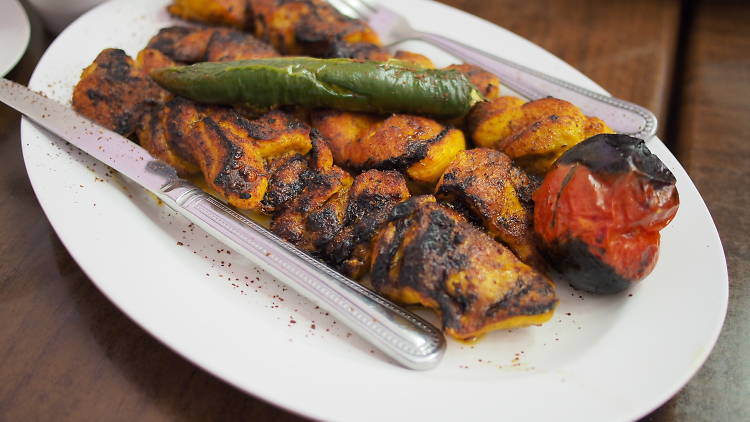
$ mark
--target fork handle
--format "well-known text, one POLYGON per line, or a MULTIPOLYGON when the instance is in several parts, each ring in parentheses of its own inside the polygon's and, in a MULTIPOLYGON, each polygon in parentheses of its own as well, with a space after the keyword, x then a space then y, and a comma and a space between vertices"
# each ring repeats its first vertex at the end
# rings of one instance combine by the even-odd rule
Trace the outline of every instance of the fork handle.
POLYGON ((503 84, 514 91, 530 100, 551 96, 569 101, 577 105, 585 114, 602 118, 616 132, 625 134, 647 140, 656 134, 657 120, 654 114, 641 106, 616 98, 600 94, 510 61, 490 54, 475 48, 437 34, 415 31, 411 37, 434 45, 470 64, 477 65, 500 77, 503 84))

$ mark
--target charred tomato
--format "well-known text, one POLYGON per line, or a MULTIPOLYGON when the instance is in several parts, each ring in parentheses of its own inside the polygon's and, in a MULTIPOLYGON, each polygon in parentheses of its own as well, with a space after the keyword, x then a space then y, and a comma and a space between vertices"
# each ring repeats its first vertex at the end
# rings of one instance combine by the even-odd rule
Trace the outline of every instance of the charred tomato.
POLYGON ((625 289, 651 272, 657 260, 661 231, 673 218, 680 206, 675 177, 657 157, 653 155, 642 140, 620 134, 600 134, 586 140, 567 151, 556 163, 534 195, 534 227, 543 252, 554 269, 575 288, 594 293, 615 293, 625 289))

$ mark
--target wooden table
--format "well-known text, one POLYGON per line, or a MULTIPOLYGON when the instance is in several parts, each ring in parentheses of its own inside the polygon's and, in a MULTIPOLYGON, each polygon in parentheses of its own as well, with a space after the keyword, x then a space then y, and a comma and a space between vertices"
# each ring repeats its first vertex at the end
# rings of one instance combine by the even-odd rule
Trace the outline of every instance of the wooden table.
MULTIPOLYGON (((650 421, 689 421, 750 420, 750 309, 750 251, 748 247, 750 196, 746 183, 750 175, 750 5, 727 1, 680 2, 675 0, 640 0, 603 2, 595 0, 443 0, 449 4, 485 18, 526 37, 572 64, 616 95, 652 109, 660 119, 660 135, 680 159, 702 193, 719 228, 728 259, 731 292, 729 313, 719 342, 703 368, 675 397, 644 419, 650 421)), ((225 420, 229 419, 298 420, 302 418, 247 395, 205 373, 156 341, 114 307, 84 275, 52 231, 33 194, 21 158, 18 115, 0 105, 0 197, 6 198, 0 210, 0 403, 0 420, 225 420)), ((50 41, 43 33, 34 15, 32 44, 21 64, 8 76, 25 83, 39 57, 50 41)))

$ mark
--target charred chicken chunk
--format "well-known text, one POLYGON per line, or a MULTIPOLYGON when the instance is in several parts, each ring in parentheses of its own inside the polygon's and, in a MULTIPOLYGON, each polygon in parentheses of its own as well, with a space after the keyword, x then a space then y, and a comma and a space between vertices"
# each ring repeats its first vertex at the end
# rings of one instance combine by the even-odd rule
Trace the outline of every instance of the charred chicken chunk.
POLYGON ((397 50, 393 58, 406 62, 415 64, 425 68, 432 69, 436 67, 430 58, 421 54, 404 50, 397 50))
POLYGON ((361 278, 369 269, 369 262, 372 246, 372 239, 386 221, 394 206, 410 197, 405 179, 400 173, 393 171, 387 171, 369 170, 357 176, 347 194, 345 212, 341 216, 342 228, 327 244, 322 254, 327 261, 345 274, 357 279, 361 278))
POLYGON ((205 23, 223 25, 252 31, 256 37, 270 43, 285 55, 305 54, 315 56, 325 56, 334 50, 333 43, 362 43, 380 45, 378 35, 362 20, 347 18, 324 0, 173 0, 167 11, 181 18, 205 23))
POLYGON ((512 135, 513 129, 510 122, 520 120, 523 115, 522 107, 524 100, 518 97, 506 96, 502 96, 486 102, 481 102, 475 105, 466 118, 469 135, 475 144, 480 147, 495 148, 499 142, 512 135))
POLYGON ((332 150, 335 162, 343 167, 359 170, 371 169, 396 170, 405 172, 412 180, 430 184, 436 182, 445 168, 453 159, 457 153, 465 149, 465 140, 460 130, 445 126, 429 118, 411 115, 395 114, 385 118, 369 114, 327 110, 313 113, 312 124, 327 139, 332 150))
POLYGON ((525 103, 512 97, 500 97, 487 103, 478 104, 470 113, 467 119, 470 134, 477 145, 498 149, 508 155, 519 165, 532 174, 543 175, 550 168, 557 158, 570 148, 593 134, 612 132, 601 119, 587 117, 574 105, 566 101, 549 97, 525 103))
POLYGON ((463 64, 456 64, 446 67, 446 69, 451 69, 462 73, 475 85, 482 95, 488 99, 493 99, 499 97, 500 93, 500 81, 498 77, 478 66, 465 63, 463 64))
POLYGON ((213 29, 213 33, 210 38, 206 48, 206 54, 205 61, 232 61, 275 57, 279 55, 273 47, 268 44, 257 39, 249 34, 229 29, 213 29))
POLYGON ((179 64, 160 51, 152 48, 145 48, 139 52, 136 58, 136 65, 142 70, 145 75, 149 75, 151 71, 156 69, 178 65, 179 64))
POLYGON ((168 6, 168 11, 175 16, 188 20, 218 25, 223 25, 241 28, 245 28, 250 21, 250 10, 248 10, 248 0, 173 0, 172 4, 168 6))
POLYGON ((336 42, 381 44, 377 35, 363 20, 347 18, 324 0, 247 0, 252 12, 253 20, 252 24, 256 37, 268 41, 283 53, 288 55, 301 54, 316 56, 322 56, 331 49, 331 43, 336 42))
MULTIPOLYGON (((271 230, 278 235, 301 249, 317 255, 318 250, 336 233, 341 229, 346 194, 353 181, 352 177, 342 169, 334 165, 330 151, 325 142, 313 130, 311 154, 308 158, 307 168, 298 173, 299 181, 297 186, 290 180, 289 198, 282 202, 276 204, 271 224, 271 230), (333 212, 332 216, 327 214, 333 212)), ((295 165, 287 175, 293 175, 301 166, 295 165)))
POLYGON ((510 251, 465 220, 458 213, 447 207, 434 202, 434 198, 422 196, 412 198, 396 206, 391 213, 390 221, 374 240, 371 281, 375 290, 396 301, 406 304, 420 304, 435 310, 441 315, 445 332, 459 339, 471 339, 494 329, 505 329, 543 323, 550 318, 557 303, 553 285, 547 278, 519 260, 510 251))
POLYGON ((192 63, 206 61, 229 61, 264 58, 278 56, 276 50, 268 44, 257 39, 251 35, 237 30, 226 28, 192 28, 175 26, 162 29, 149 41, 148 48, 160 51, 169 58, 179 62, 192 63))
POLYGON ((164 101, 168 94, 149 78, 123 50, 117 49, 104 49, 96 58, 93 63, 84 70, 79 81, 73 90, 72 105, 76 111, 107 128, 115 131, 125 136, 132 134, 140 118, 147 110, 164 101))
POLYGON ((147 48, 157 50, 161 52, 168 57, 179 62, 192 63, 201 61, 205 58, 207 45, 213 32, 209 29, 178 26, 174 26, 160 29, 157 34, 152 37, 147 44, 147 48))
POLYGON ((197 161, 207 183, 231 204, 241 209, 259 210, 268 186, 267 161, 289 153, 307 153, 311 146, 308 126, 280 111, 273 111, 251 121, 232 110, 215 107, 210 107, 203 118, 196 123, 188 135, 188 141, 193 157, 197 161))
POLYGON ((439 201, 450 205, 487 230, 489 234, 509 247, 521 260, 530 265, 535 265, 541 262, 533 242, 533 204, 531 196, 537 184, 521 170, 513 165, 509 157, 501 152, 484 148, 478 148, 461 152, 446 169, 436 187, 435 195, 439 201))
POLYGON ((153 155, 176 168, 181 175, 189 175, 200 171, 209 187, 229 203, 241 209, 260 210, 262 206, 261 202, 268 187, 269 165, 288 155, 305 154, 311 147, 308 126, 281 111, 272 111, 252 121, 228 108, 199 105, 178 97, 144 115, 138 127, 137 135, 142 146, 153 155))
POLYGON ((187 142, 192 138, 188 136, 192 131, 195 124, 203 118, 202 108, 187 100, 180 98, 174 98, 161 107, 156 107, 145 113, 138 124, 136 135, 140 144, 155 157, 174 167, 180 175, 187 176, 201 172, 198 163, 194 156, 192 146, 187 142))
POLYGON ((542 250, 561 277, 577 288, 594 293, 615 293, 625 289, 651 272, 657 260, 661 230, 673 219, 680 204, 674 176, 655 155, 651 154, 643 141, 624 135, 600 134, 586 140, 567 151, 546 176, 541 187, 532 195, 535 203, 534 226, 542 244, 542 250))

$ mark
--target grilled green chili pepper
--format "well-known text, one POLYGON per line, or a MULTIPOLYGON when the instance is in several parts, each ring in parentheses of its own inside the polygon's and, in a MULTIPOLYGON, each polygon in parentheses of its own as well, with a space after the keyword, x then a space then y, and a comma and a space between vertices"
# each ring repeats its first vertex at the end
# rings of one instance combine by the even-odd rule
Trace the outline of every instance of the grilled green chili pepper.
POLYGON ((290 57, 214 63, 208 62, 185 66, 164 68, 153 71, 150 75, 159 85, 176 94, 203 103, 241 105, 260 111, 283 105, 299 105, 311 107, 327 107, 345 110, 383 113, 400 112, 446 117, 461 117, 484 98, 465 76, 457 71, 426 69, 399 61, 379 62, 364 62, 347 59, 320 59, 301 57, 290 57))

